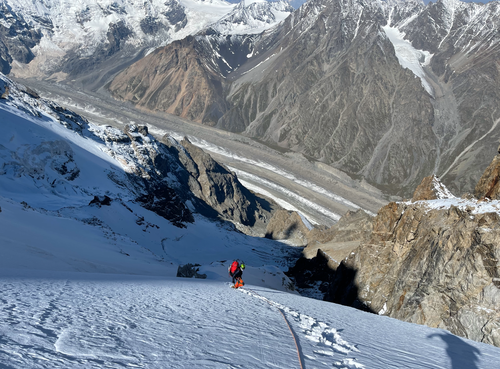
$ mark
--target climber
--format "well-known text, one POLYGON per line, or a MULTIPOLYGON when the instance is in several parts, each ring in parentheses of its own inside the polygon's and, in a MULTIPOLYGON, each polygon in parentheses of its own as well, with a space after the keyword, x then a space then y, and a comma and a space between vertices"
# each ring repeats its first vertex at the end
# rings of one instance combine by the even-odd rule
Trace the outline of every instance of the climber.
POLYGON ((242 261, 241 264, 239 261, 235 260, 228 269, 229 275, 232 278, 233 288, 237 288, 242 286, 245 284, 244 283, 241 277, 242 277, 243 270, 245 269, 245 265, 242 261))

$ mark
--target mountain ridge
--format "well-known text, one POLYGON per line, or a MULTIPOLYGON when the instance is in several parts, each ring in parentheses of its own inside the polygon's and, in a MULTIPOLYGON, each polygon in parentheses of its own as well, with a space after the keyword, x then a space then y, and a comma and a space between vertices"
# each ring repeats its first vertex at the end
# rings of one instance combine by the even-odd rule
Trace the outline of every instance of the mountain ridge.
MULTIPOLYGON (((219 97, 227 102, 205 123, 299 152, 356 176, 362 176, 371 183, 391 193, 408 196, 424 177, 436 173, 453 191, 470 191, 481 174, 478 168, 485 165, 494 139, 499 136, 497 125, 500 118, 496 110, 500 97, 497 92, 499 76, 494 64, 499 52, 494 30, 500 19, 497 3, 478 4, 455 1, 440 1, 426 5, 420 2, 393 2, 323 1, 315 0, 305 4, 279 25, 253 38, 240 53, 247 56, 246 63, 226 71, 230 74, 220 76, 222 87, 219 97)), ((111 92, 120 96, 120 92, 111 86, 111 92)), ((116 77, 124 85, 123 74, 116 77)), ((200 34, 198 41, 209 36, 200 34)), ((156 111, 166 108, 155 106, 156 111)), ((233 53, 238 45, 233 43, 233 53)))

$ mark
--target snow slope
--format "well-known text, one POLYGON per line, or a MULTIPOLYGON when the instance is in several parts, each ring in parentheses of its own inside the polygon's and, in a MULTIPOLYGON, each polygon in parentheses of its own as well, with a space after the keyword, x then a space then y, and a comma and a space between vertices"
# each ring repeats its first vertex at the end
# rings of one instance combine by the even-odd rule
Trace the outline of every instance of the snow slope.
POLYGON ((500 349, 453 336, 445 331, 407 323, 296 295, 251 285, 241 290, 234 290, 222 281, 106 274, 21 271, 1 268, 0 277, 1 295, 0 302, 0 367, 9 368, 300 368, 295 339, 303 368, 370 368, 374 369, 409 368, 462 369, 495 368, 500 358, 500 349))

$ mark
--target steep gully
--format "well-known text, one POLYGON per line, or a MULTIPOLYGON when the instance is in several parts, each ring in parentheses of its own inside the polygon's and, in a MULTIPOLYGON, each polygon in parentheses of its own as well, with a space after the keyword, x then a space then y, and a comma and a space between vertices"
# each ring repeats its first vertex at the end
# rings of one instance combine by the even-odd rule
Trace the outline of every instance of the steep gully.
POLYGON ((29 80, 17 80, 34 89, 42 96, 52 100, 84 116, 94 123, 114 126, 120 128, 132 123, 148 125, 151 133, 159 137, 167 133, 178 139, 187 136, 193 143, 207 151, 217 160, 236 171, 250 189, 269 195, 287 208, 296 209, 314 223, 330 226, 349 210, 363 209, 370 213, 375 213, 390 200, 382 193, 365 182, 353 179, 332 167, 309 160, 301 155, 273 148, 242 136, 193 123, 171 115, 146 112, 138 110, 131 105, 113 100, 102 89, 97 92, 78 90, 67 85, 29 80))

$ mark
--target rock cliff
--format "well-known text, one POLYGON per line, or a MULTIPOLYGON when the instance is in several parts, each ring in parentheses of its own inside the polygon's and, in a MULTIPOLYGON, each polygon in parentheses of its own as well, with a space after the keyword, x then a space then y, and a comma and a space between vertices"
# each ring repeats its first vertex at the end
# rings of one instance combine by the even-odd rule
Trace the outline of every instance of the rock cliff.
MULTIPOLYGON (((371 310, 379 314, 415 323, 446 329, 457 335, 500 346, 500 205, 499 201, 479 201, 475 199, 457 198, 450 195, 436 198, 435 194, 444 188, 435 178, 425 178, 415 197, 415 201, 388 204, 379 211, 372 224, 373 229, 368 239, 343 260, 330 281, 330 287, 324 299, 371 310)), ((495 177, 498 181, 498 156, 485 173, 482 183, 491 184, 475 192, 480 196, 490 192, 495 177)))
POLYGON ((186 170, 185 175, 181 176, 181 181, 194 197, 192 200, 198 211, 207 216, 218 217, 235 223, 238 228, 246 233, 263 236, 266 226, 275 210, 280 207, 273 202, 258 196, 241 185, 235 174, 216 161, 208 154, 186 139, 182 140, 179 147, 168 135, 161 140, 177 158, 186 170))

